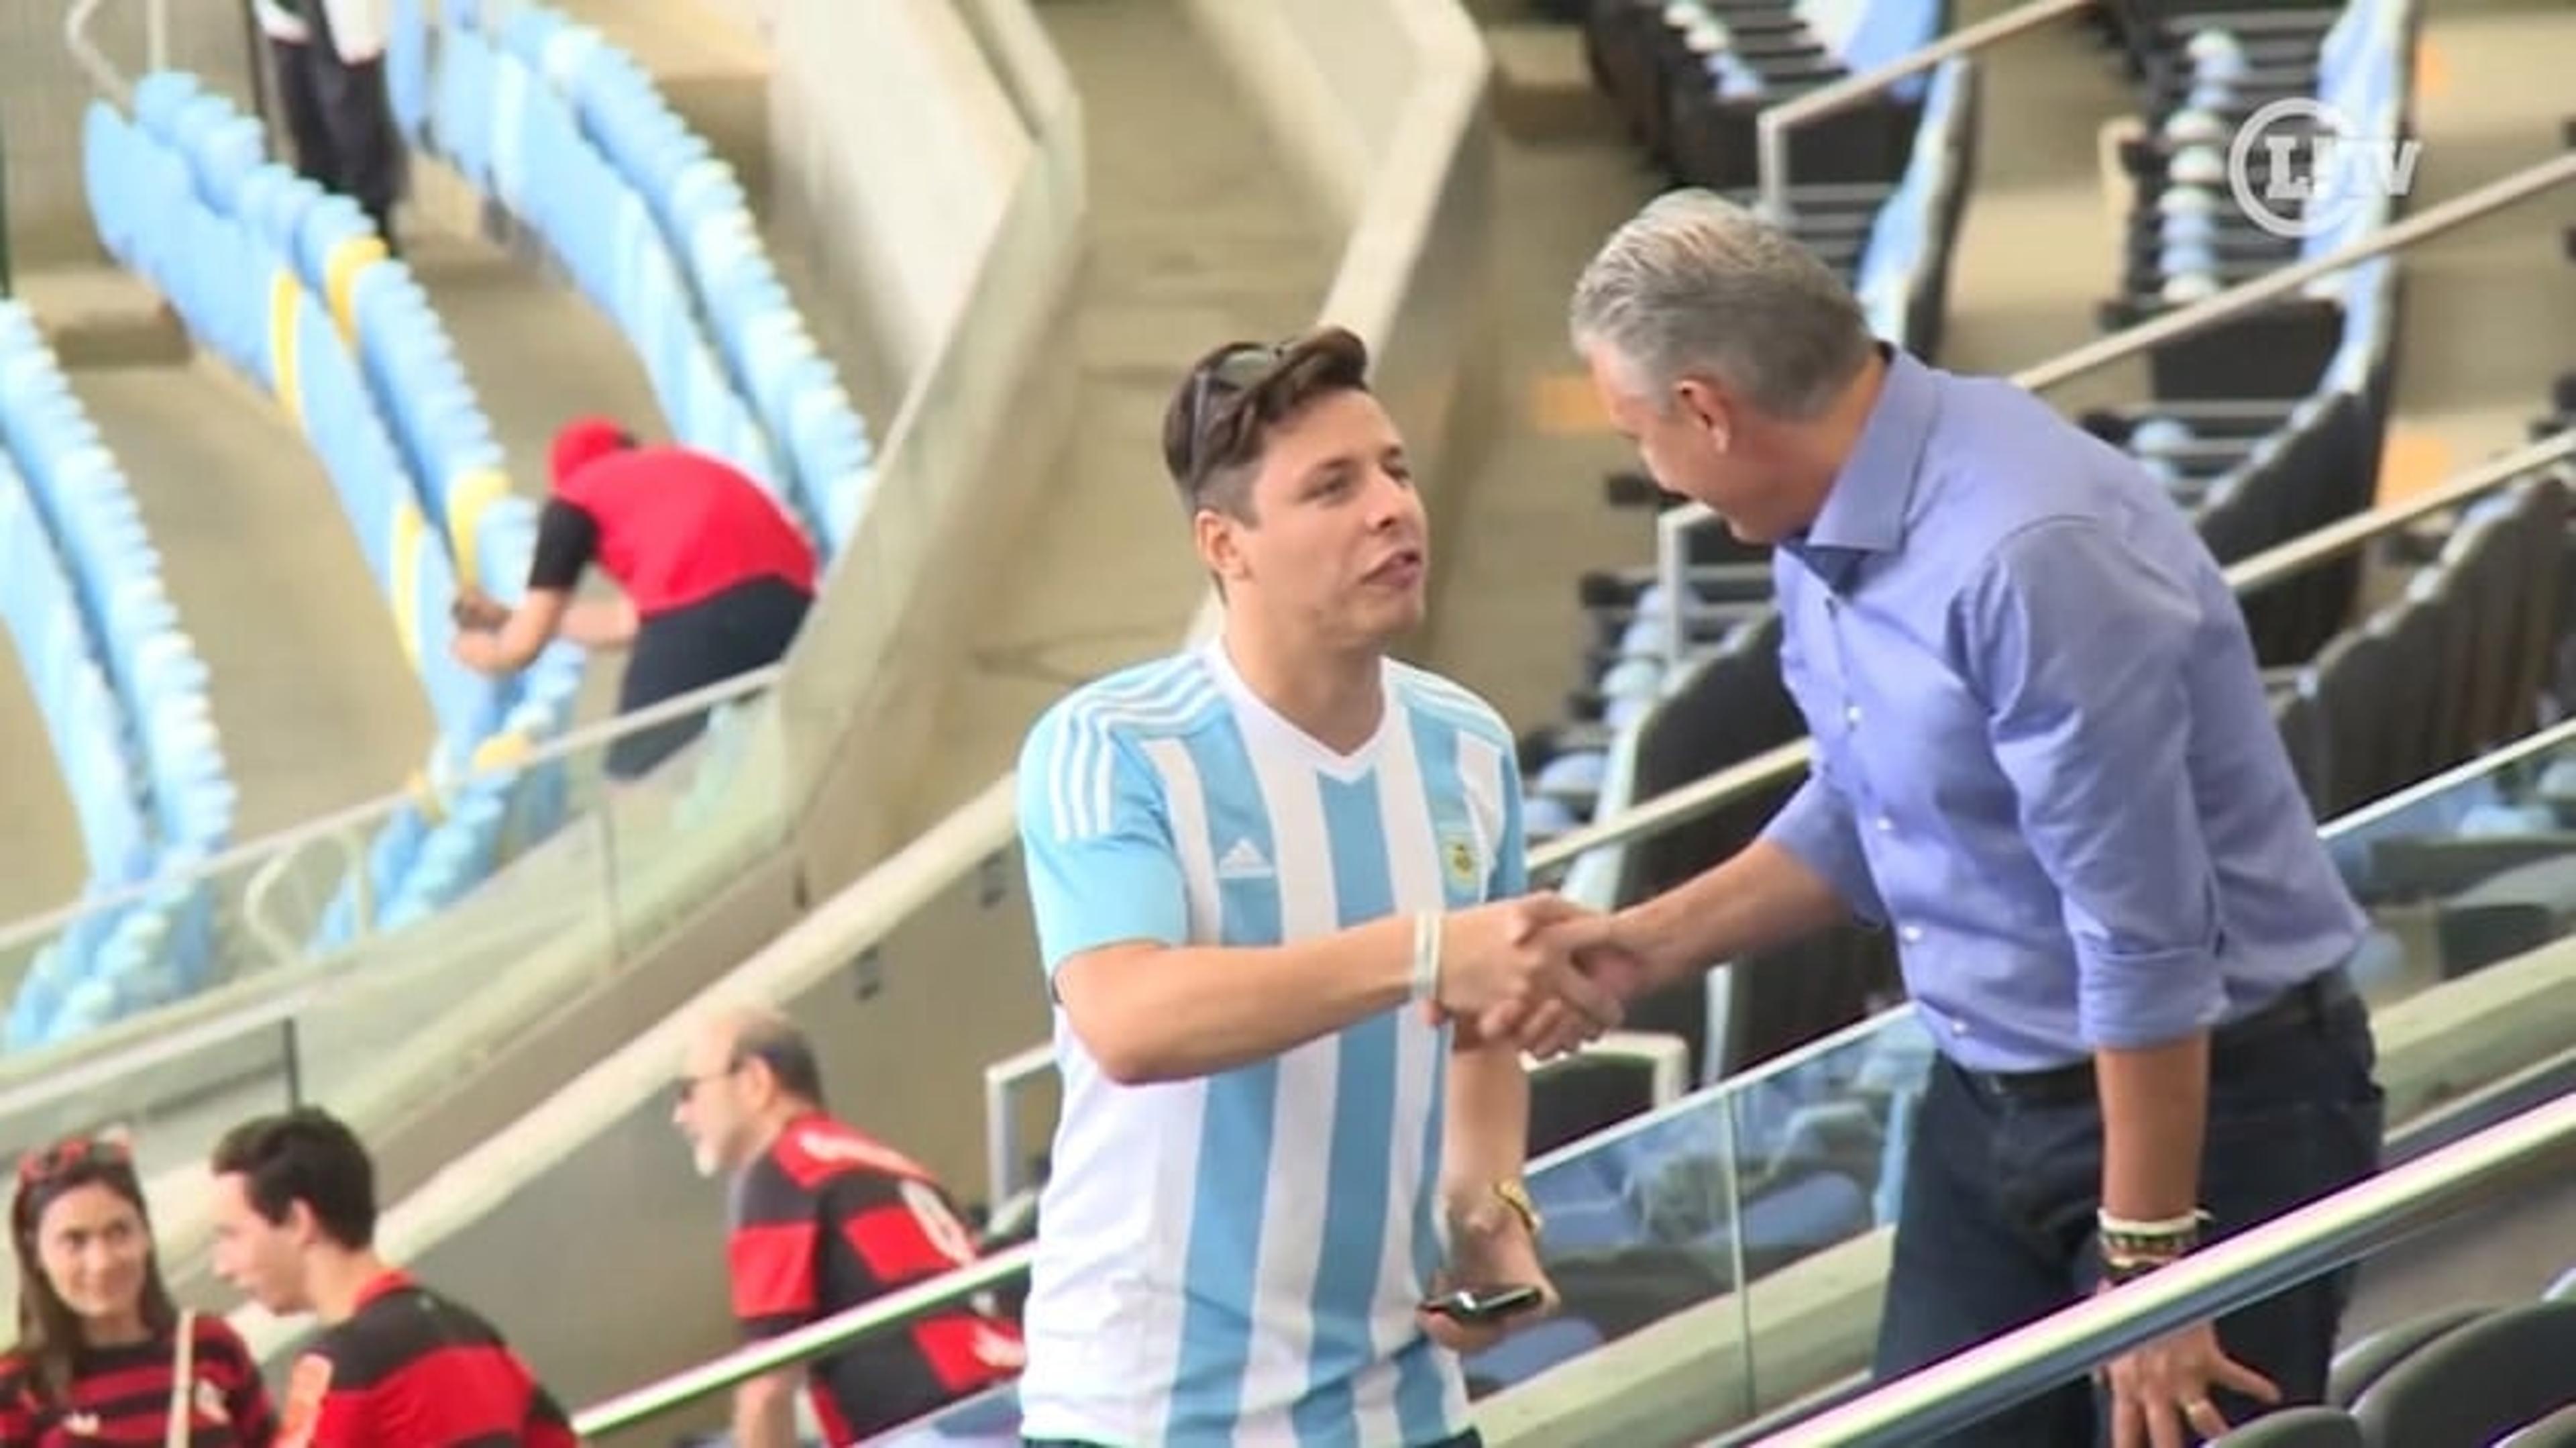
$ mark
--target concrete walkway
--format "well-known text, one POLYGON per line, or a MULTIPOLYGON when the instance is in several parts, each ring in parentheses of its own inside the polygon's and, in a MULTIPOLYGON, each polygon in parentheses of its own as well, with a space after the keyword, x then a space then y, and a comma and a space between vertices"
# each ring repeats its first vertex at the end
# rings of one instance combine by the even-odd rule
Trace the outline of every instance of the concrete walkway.
POLYGON ((390 612, 321 464, 279 409, 208 357, 176 365, 73 366, 72 385, 126 470, 179 617, 208 665, 213 716, 241 802, 235 838, 245 840, 394 790, 425 760, 432 729, 425 698, 397 642, 390 612))
POLYGON ((972 660, 944 704, 946 747, 934 762, 913 821, 925 826, 1010 769, 1026 726, 1069 686, 1172 647, 1205 585, 1160 460, 1160 416, 1184 366, 1201 350, 1225 338, 1279 336, 1312 323, 1339 258, 1340 236, 1282 175, 1259 117, 1173 0, 1093 0, 1037 7, 1085 105, 1091 211, 1085 268, 1065 352, 1081 374, 1074 415, 1081 420, 1045 501, 1033 507, 1021 537, 994 540, 994 558, 1011 560, 1011 583, 965 646, 972 660))

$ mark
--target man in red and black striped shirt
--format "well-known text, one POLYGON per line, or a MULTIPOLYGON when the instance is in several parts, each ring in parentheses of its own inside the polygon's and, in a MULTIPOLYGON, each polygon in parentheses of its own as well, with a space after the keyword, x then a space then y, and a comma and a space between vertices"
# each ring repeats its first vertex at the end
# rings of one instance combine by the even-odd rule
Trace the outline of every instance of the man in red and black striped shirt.
MULTIPOLYGON (((824 1113, 819 1069, 809 1044, 791 1023, 768 1012, 737 1008, 706 1020, 689 1046, 673 1115, 703 1174, 734 1174, 729 1266, 735 1315, 752 1338, 773 1336, 974 1261, 978 1248, 947 1195, 921 1166, 824 1113)), ((816 1419, 835 1448, 914 1419, 1015 1376, 1025 1360, 1018 1331, 1005 1320, 963 1307, 922 1317, 906 1329, 871 1336, 813 1364, 808 1378, 816 1419)), ((737 1391, 733 1437, 737 1448, 788 1448, 794 1442, 792 1393, 798 1375, 792 1369, 747 1382, 737 1391)))
POLYGON ((276 1448, 384 1448, 388 1445, 437 1444, 466 1448, 573 1448, 577 1442, 565 1414, 493 1327, 474 1312, 422 1287, 384 1261, 371 1245, 376 1215, 371 1160, 348 1127, 317 1109, 304 1109, 247 1123, 228 1134, 215 1150, 215 1272, 274 1313, 314 1312, 325 1328, 295 1363, 289 1381, 276 1448))

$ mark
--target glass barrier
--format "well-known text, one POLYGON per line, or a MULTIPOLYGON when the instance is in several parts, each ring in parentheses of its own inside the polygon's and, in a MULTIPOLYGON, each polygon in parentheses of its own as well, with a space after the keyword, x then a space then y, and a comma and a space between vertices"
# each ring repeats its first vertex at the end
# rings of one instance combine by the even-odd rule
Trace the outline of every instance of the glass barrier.
POLYGON ((237 852, 197 881, 212 898, 215 956, 198 993, 62 1042, 0 1057, 0 1145, 25 1146, 69 1131, 119 1123, 135 1127, 146 1157, 199 1160, 217 1132, 239 1118, 294 1101, 325 1099, 356 1117, 452 1072, 453 1060, 536 1018, 615 967, 620 939, 646 937, 720 881, 779 844, 787 819, 779 713, 764 700, 732 700, 717 707, 703 736, 644 779, 612 783, 602 774, 606 749, 626 728, 586 731, 560 750, 443 790, 426 812, 415 795, 383 802, 322 834, 300 834, 271 848, 237 852), (381 902, 354 888, 352 863, 421 815, 403 886, 381 902))
MULTIPOLYGON (((1752 1294, 1739 1290, 1893 1222, 1915 1104, 1926 1083, 1935 1048, 1910 1010, 1897 1009, 1532 1162, 1530 1187, 1548 1221, 1544 1253, 1566 1311, 1465 1364, 1472 1394, 1481 1398, 1691 1308, 1731 1296, 1742 1314, 1733 1348, 1744 1417, 1816 1385, 1764 1380, 1751 1329, 1752 1294)), ((2568 722, 2336 822, 2322 831, 2379 927, 2353 967, 2359 985, 2380 1006, 2416 994, 2502 956, 2497 935, 2466 930, 2459 919, 2570 882, 2543 935, 2513 935, 2512 955, 2565 934, 2555 922, 2575 904, 2576 836, 2576 721, 2568 722)), ((958 1405, 880 1441, 921 1445, 1017 1441, 1012 1395, 1004 1389, 958 1405)), ((1043 1141, 1052 1120, 1038 1121, 1034 1091, 1012 1103, 1021 1140, 1043 1141)), ((1030 1085, 1042 1074, 1030 1052, 1007 1075, 1030 1085)))

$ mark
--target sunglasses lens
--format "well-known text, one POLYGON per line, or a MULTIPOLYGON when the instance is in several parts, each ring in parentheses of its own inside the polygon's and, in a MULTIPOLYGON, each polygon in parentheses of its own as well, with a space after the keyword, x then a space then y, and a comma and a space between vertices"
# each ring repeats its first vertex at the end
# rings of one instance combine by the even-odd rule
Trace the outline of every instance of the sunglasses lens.
POLYGON ((1259 345, 1248 345, 1236 349, 1220 359, 1212 371, 1217 380, 1236 390, 1248 387, 1257 382, 1276 364, 1279 354, 1276 348, 1259 345))

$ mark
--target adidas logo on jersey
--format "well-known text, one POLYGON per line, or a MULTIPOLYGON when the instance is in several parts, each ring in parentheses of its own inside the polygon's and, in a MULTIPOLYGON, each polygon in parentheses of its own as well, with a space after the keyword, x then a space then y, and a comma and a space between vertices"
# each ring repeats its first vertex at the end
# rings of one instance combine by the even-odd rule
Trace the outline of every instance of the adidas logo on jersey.
POLYGON ((1250 839, 1238 838, 1217 862, 1216 871, 1219 878, 1243 880, 1272 878, 1274 874, 1273 868, 1257 846, 1250 839))

